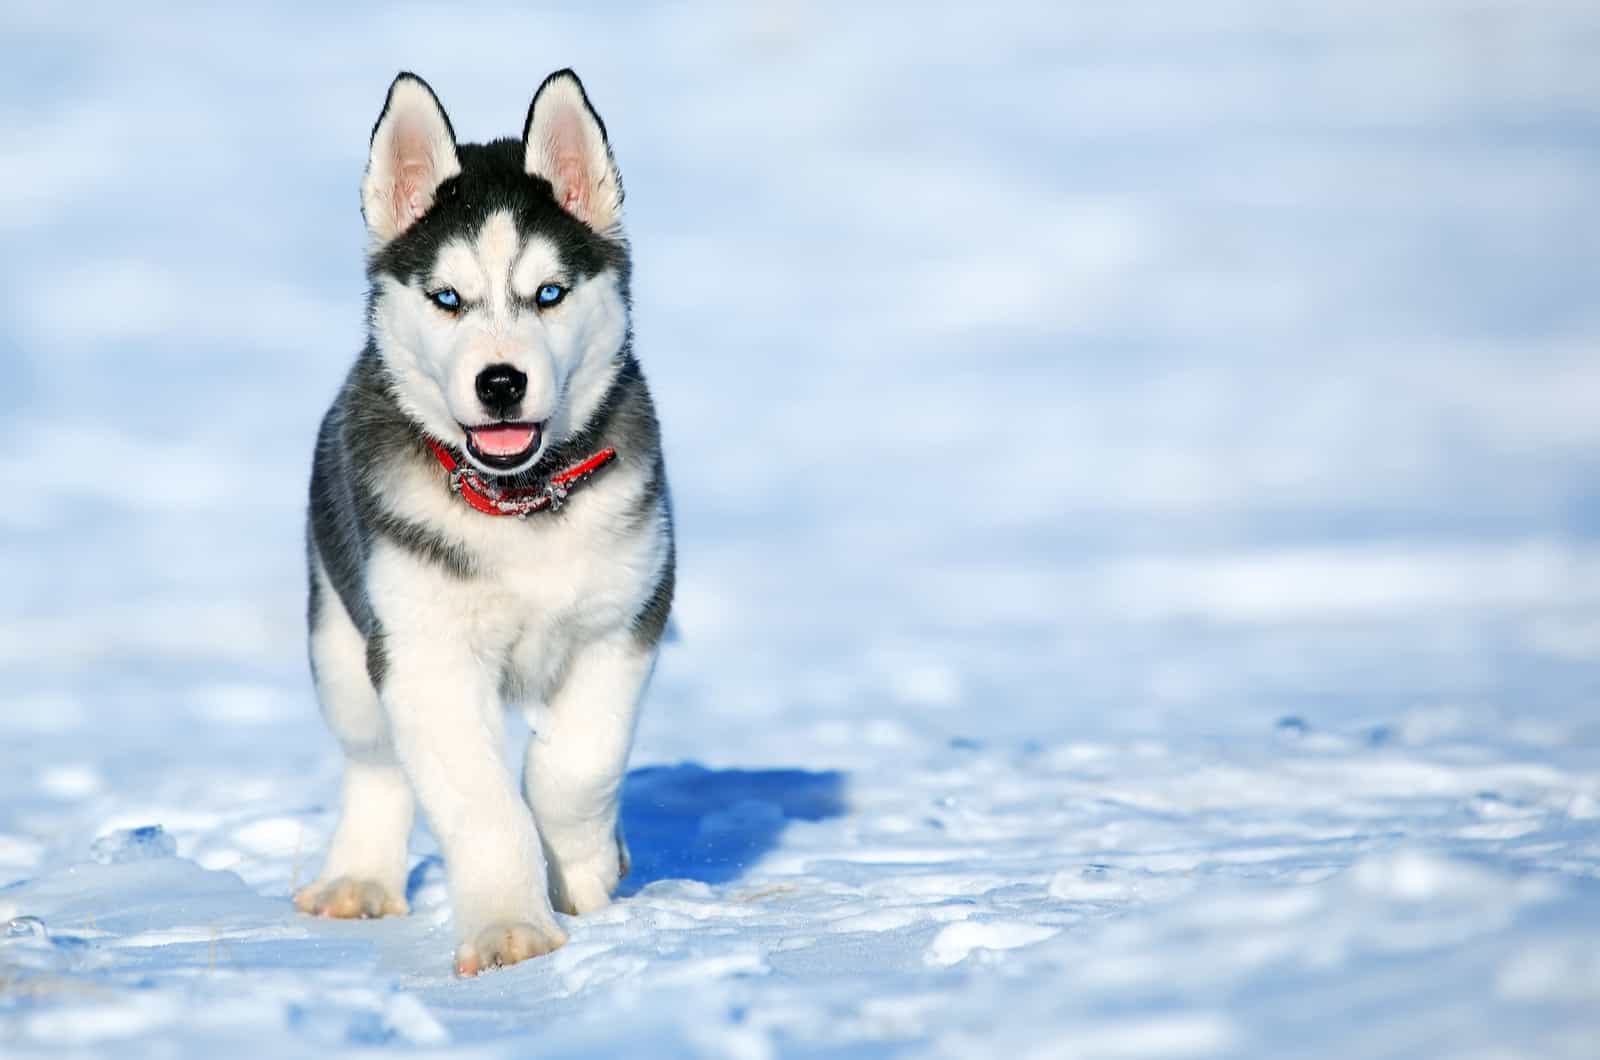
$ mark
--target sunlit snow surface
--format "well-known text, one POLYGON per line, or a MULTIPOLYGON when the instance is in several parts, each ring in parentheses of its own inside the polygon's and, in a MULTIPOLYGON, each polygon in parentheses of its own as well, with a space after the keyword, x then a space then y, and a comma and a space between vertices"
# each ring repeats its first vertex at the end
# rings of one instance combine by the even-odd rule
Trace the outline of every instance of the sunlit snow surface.
POLYGON ((1600 10, 1590 2, 1174 2, 886 9, 776 3, 650 13, 319 6, 271 14, 9 4, 0 18, 0 443, 0 925, 0 1055, 272 1056, 457 1047, 479 1056, 1594 1056, 1600 1023, 1600 10), (286 896, 314 872, 332 825, 339 763, 303 673, 300 518, 310 436, 361 337, 363 285, 356 187, 371 123, 397 68, 429 77, 465 140, 515 133, 545 72, 578 68, 611 130, 629 194, 639 348, 662 409, 681 533, 679 639, 663 654, 625 797, 636 870, 615 907, 577 921, 557 954, 470 982, 453 981, 442 867, 425 830, 415 836, 409 919, 335 924, 297 916, 286 896))

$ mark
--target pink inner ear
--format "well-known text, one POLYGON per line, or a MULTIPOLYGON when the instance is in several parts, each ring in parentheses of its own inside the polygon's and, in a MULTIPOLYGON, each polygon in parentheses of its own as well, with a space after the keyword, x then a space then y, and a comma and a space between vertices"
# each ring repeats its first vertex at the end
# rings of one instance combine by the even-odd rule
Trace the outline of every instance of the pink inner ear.
POLYGON ((556 162, 556 179, 553 183, 562 207, 585 221, 589 220, 588 197, 588 181, 582 160, 577 155, 560 155, 556 162))
POLYGON ((391 206, 397 232, 403 231, 423 215, 431 204, 433 187, 437 184, 434 172, 434 163, 426 131, 409 121, 402 120, 393 131, 393 184, 391 192, 391 206))
POLYGON ((594 175, 588 171, 589 147, 581 115, 572 106, 562 106, 552 118, 545 137, 546 157, 551 161, 551 180, 558 202, 568 211, 586 222, 590 220, 590 194, 594 175))
POLYGON ((421 163, 412 162, 401 164, 397 169, 393 199, 393 208, 397 227, 402 230, 424 214, 429 204, 425 190, 429 183, 430 167, 421 163))

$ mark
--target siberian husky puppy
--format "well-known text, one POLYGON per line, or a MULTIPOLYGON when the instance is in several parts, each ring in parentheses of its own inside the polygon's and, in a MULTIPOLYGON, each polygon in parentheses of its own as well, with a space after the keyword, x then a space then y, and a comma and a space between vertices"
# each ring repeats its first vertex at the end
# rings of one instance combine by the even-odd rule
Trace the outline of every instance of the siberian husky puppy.
POLYGON ((674 537, 656 415, 632 346, 629 304, 630 257, 622 226, 623 189, 603 124, 574 72, 547 77, 532 100, 521 138, 459 145, 439 101, 424 80, 404 72, 393 83, 372 134, 361 199, 368 234, 369 337, 320 428, 311 480, 308 528, 310 660, 321 707, 346 756, 340 818, 319 877, 294 896, 301 911, 339 918, 405 914, 408 837, 418 801, 444 853, 457 936, 455 971, 463 976, 548 953, 566 940, 552 909, 579 915, 607 904, 629 861, 618 821, 619 798, 638 708, 669 615, 674 585, 674 537), (533 730, 518 784, 502 755, 504 710, 525 710, 533 730))

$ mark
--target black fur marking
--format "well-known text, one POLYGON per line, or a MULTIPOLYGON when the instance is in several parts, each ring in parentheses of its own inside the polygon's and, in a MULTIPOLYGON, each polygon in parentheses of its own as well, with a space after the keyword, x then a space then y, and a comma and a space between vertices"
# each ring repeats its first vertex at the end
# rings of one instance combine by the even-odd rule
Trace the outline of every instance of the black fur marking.
POLYGON ((476 572, 476 565, 465 547, 422 525, 394 515, 380 506, 374 508, 374 528, 376 532, 420 558, 442 568, 456 577, 464 579, 472 577, 476 572))
POLYGON ((646 649, 652 649, 661 641, 669 620, 675 588, 675 547, 669 538, 668 553, 666 562, 656 586, 641 612, 633 621, 632 627, 635 640, 646 649))
POLYGON ((646 477, 643 489, 624 517, 623 530, 628 533, 643 531, 652 520, 662 520, 669 542, 672 535, 672 520, 671 501, 666 479, 664 460, 658 448, 655 452, 655 464, 650 474, 646 477))
MULTIPOLYGON (((530 689, 523 674, 514 666, 507 663, 501 667, 498 684, 499 694, 503 703, 520 703, 528 701, 530 697, 530 689)), ((513 639, 513 643, 520 639, 521 633, 513 639)))
POLYGON ((311 478, 308 517, 309 558, 313 586, 315 582, 315 561, 320 558, 324 572, 357 629, 364 634, 374 625, 365 593, 363 571, 367 552, 362 529, 359 525, 343 439, 345 430, 346 401, 349 383, 325 417, 319 431, 311 478))
MULTIPOLYGON (((323 612, 326 605, 316 571, 315 546, 311 533, 310 520, 308 519, 306 538, 307 558, 307 597, 306 612, 308 633, 314 634, 323 619, 323 612)), ((313 683, 317 682, 318 674, 315 654, 308 650, 308 656, 313 683)))
POLYGON ((307 569, 308 577, 306 618, 308 629, 314 630, 319 626, 323 609, 322 592, 315 568, 314 551, 315 545, 311 538, 308 520, 307 535, 307 569))
POLYGON ((386 638, 382 631, 375 629, 366 639, 366 669, 374 690, 381 692, 388 668, 388 659, 386 649, 386 638))

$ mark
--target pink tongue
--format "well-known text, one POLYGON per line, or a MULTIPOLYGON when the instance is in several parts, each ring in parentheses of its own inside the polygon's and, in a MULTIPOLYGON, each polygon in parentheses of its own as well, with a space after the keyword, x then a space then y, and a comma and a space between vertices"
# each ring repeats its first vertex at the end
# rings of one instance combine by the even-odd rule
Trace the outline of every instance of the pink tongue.
POLYGON ((536 437, 536 428, 525 425, 498 425, 471 429, 469 433, 475 446, 480 453, 491 456, 510 456, 520 454, 532 446, 536 437))

